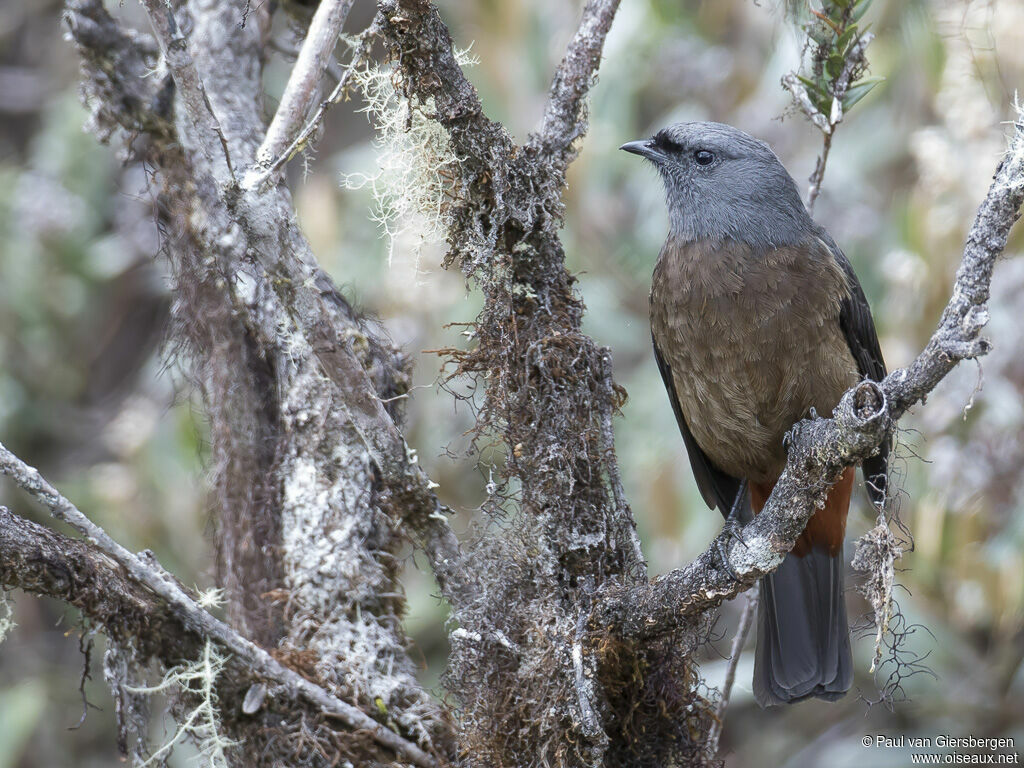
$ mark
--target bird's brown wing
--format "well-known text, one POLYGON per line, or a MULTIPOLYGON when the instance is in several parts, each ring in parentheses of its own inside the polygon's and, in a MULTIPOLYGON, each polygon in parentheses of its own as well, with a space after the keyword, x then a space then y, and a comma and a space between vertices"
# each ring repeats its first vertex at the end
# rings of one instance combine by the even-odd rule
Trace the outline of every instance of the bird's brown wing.
POLYGON ((672 372, 652 335, 652 341, 656 360, 673 408, 688 454, 693 473, 699 489, 705 501, 710 508, 718 508, 724 516, 728 516, 740 487, 740 480, 729 475, 717 468, 698 445, 689 428, 682 412, 675 386, 672 372))
MULTIPOLYGON (((840 308, 840 326, 861 376, 881 383, 887 373, 870 308, 861 285, 847 257, 828 235, 824 234, 823 240, 845 274, 850 293, 842 300, 840 308)), ((884 501, 887 478, 887 463, 892 439, 887 439, 880 448, 879 453, 863 462, 863 470, 870 498, 876 503, 884 501)))

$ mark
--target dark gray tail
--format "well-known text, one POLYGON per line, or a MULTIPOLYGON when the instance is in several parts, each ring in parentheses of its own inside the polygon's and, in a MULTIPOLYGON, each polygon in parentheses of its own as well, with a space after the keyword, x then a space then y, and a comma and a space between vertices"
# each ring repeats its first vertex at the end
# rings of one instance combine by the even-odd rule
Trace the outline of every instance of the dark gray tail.
POLYGON ((762 580, 753 686, 756 701, 763 707, 794 702, 813 696, 832 701, 842 697, 850 688, 852 681, 852 658, 843 589, 843 554, 833 557, 814 547, 804 558, 789 554, 779 569, 762 580))

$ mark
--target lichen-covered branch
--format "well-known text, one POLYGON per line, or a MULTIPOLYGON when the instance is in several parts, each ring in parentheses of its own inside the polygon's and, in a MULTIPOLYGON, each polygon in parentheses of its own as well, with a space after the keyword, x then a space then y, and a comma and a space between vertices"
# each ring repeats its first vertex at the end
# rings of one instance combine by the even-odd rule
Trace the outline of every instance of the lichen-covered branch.
POLYGON ((412 0, 386 0, 380 3, 383 35, 406 108, 444 131, 447 141, 433 149, 458 159, 444 205, 449 249, 445 263, 459 266, 482 292, 485 307, 470 328, 471 348, 447 350, 456 373, 475 379, 484 393, 476 429, 476 441, 505 448, 502 463, 487 468, 496 479, 485 511, 513 512, 512 522, 468 551, 464 567, 482 575, 478 596, 459 611, 459 631, 453 638, 447 683, 459 701, 459 744, 473 765, 567 765, 672 764, 700 754, 695 738, 711 719, 708 704, 686 680, 694 673, 684 637, 642 648, 576 633, 596 591, 604 582, 646 583, 646 569, 619 477, 610 422, 625 393, 613 382, 611 355, 582 332, 583 305, 567 270, 560 235, 566 167, 585 118, 585 103, 615 3, 588 3, 579 32, 556 75, 545 125, 524 147, 515 147, 506 131, 483 114, 476 93, 460 71, 451 37, 431 4, 412 0), (680 692, 667 702, 654 693, 667 687, 680 692))
POLYGON ((574 143, 585 134, 587 127, 587 95, 597 76, 605 40, 619 5, 619 0, 589 0, 583 10, 581 22, 554 76, 541 126, 537 134, 530 139, 530 144, 538 147, 563 171, 575 157, 574 143))
POLYGON ((209 163, 213 174, 219 183, 225 184, 234 177, 231 155, 225 136, 188 49, 188 42, 176 20, 171 4, 162 0, 142 0, 154 29, 163 59, 167 64, 176 85, 178 98, 184 103, 195 135, 194 140, 209 163))
POLYGON ((151 36, 123 29, 117 25, 99 0, 69 0, 64 17, 70 36, 78 44, 85 76, 82 86, 82 97, 92 116, 90 127, 102 141, 108 140, 116 125, 129 132, 149 135, 158 140, 167 140, 173 133, 171 110, 174 87, 172 77, 157 78, 152 76, 159 54, 156 43, 151 36))
POLYGON ((201 637, 213 640, 244 662, 253 673, 283 686, 282 691, 292 691, 321 708, 324 713, 337 718, 350 727, 371 733, 374 739, 416 765, 431 768, 437 764, 434 758, 353 706, 336 698, 327 691, 279 662, 263 649, 248 641, 197 604, 165 570, 130 552, 110 538, 105 531, 90 520, 41 476, 38 471, 24 463, 0 444, 0 471, 49 509, 55 518, 70 525, 121 566, 130 580, 146 588, 165 602, 187 629, 201 637))
MULTIPOLYGON (((480 431, 498 430, 512 455, 510 470, 522 483, 525 507, 545 525, 544 558, 586 571, 622 571, 642 562, 625 499, 611 493, 619 477, 609 433, 602 422, 613 413, 621 393, 611 380, 610 354, 581 333, 582 305, 564 265, 564 253, 559 239, 564 183, 564 156, 572 138, 542 135, 522 150, 515 147, 504 128, 484 115, 475 90, 458 67, 450 34, 432 4, 419 0, 385 0, 379 4, 383 35, 400 74, 404 97, 443 127, 450 137, 451 150, 459 159, 448 237, 448 261, 474 277, 485 296, 486 308, 475 324, 476 349, 454 355, 460 372, 471 375, 487 373, 480 431), (606 555, 617 561, 612 567, 601 561, 606 555), (567 435, 579 436, 566 446, 567 435), (561 386, 551 379, 562 375, 561 386), (554 143, 544 148, 545 136, 554 143), (582 555, 590 549, 593 561, 582 555)), ((584 102, 615 3, 588 3, 581 27, 557 75, 548 112, 551 131, 558 121, 581 122, 584 102)))
MULTIPOLYGON (((421 544, 442 577, 459 562, 458 545, 427 479, 401 444, 392 449, 410 475, 389 486, 388 458, 380 461, 348 415, 367 402, 381 420, 378 432, 400 440, 394 397, 407 387, 407 359, 352 310, 317 264, 297 227, 288 190, 281 185, 243 197, 233 174, 251 169, 262 137, 261 61, 269 22, 268 8, 255 9, 243 26, 236 6, 195 2, 173 7, 158 3, 147 6, 160 46, 169 56, 176 122, 168 122, 166 135, 151 134, 139 146, 156 174, 166 253, 176 279, 175 335, 188 357, 211 424, 214 514, 221 584, 226 587, 228 618, 238 631, 273 651, 273 663, 302 670, 307 686, 348 707, 340 718, 328 708, 292 706, 288 717, 272 722, 249 718, 247 737, 270 765, 277 750, 314 755, 313 765, 339 755, 361 762, 383 757, 390 748, 402 763, 424 764, 447 752, 450 726, 442 710, 417 681, 400 620, 402 606, 395 557, 406 530, 421 544), (352 730, 315 723, 315 738, 307 732, 311 720, 326 718, 352 724, 352 730), (292 296, 312 297, 315 317, 296 310, 292 296), (341 356, 346 378, 324 376, 324 367, 341 356), (264 267, 294 257, 286 280, 264 267), (423 521, 421 525, 396 526, 394 520, 423 521), (375 716, 386 707, 387 722, 376 722, 375 716), (342 747, 329 754, 322 750, 331 742, 342 747)), ((87 39, 74 38, 84 58, 86 90, 105 76, 87 39)), ((83 2, 68 11, 73 37, 81 11, 101 20, 107 29, 118 29, 100 4, 83 2)), ((100 116, 109 125, 130 130, 135 121, 112 99, 100 116)))
POLYGON ((32 594, 54 598, 76 607, 91 620, 100 624, 114 641, 134 644, 143 662, 151 658, 168 660, 196 657, 202 646, 202 635, 189 626, 181 617, 168 610, 164 602, 148 588, 128 578, 122 567, 90 543, 72 539, 12 513, 5 507, 0 507, 0 585, 7 589, 17 588, 32 594))
MULTIPOLYGON (((353 350, 353 338, 366 338, 366 331, 353 328, 350 314, 337 312, 339 296, 328 278, 320 271, 306 241, 287 212, 292 208, 285 190, 239 189, 232 180, 213 173, 209 183, 217 193, 205 201, 219 220, 223 234, 217 241, 227 269, 271 286, 297 332, 291 341, 291 355, 306 344, 340 394, 338 401, 378 467, 386 490, 379 500, 405 521, 421 541, 445 590, 451 583, 450 598, 466 586, 461 582, 454 584, 454 566, 460 559, 457 542, 446 521, 445 512, 423 470, 411 460, 405 441, 353 350), (245 264, 253 258, 262 269, 252 274, 245 264)), ((205 124, 209 103, 187 98, 183 104, 193 124, 205 124)), ((181 88, 193 82, 196 66, 188 55, 179 51, 176 72, 184 73, 181 88)), ((175 46, 170 26, 154 22, 154 28, 165 50, 175 46)), ((188 87, 205 93, 202 83, 188 87)), ((270 336, 276 334, 276 325, 270 325, 270 336)))

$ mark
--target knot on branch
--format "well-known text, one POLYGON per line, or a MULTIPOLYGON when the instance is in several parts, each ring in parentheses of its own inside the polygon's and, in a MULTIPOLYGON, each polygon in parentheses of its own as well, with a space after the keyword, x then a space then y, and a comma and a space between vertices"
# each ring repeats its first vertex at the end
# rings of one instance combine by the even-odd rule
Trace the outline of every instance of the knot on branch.
POLYGON ((880 387, 874 382, 866 380, 853 390, 853 403, 854 411, 859 418, 866 422, 880 418, 884 413, 886 406, 885 396, 880 387))
POLYGON ((961 329, 965 337, 969 339, 974 339, 988 323, 990 318, 990 314, 986 305, 973 305, 965 314, 961 322, 961 329))
POLYGON ((846 392, 835 409, 831 419, 820 418, 812 411, 811 418, 796 423, 786 437, 789 456, 787 473, 796 473, 804 486, 812 485, 830 475, 834 480, 840 471, 874 454, 885 438, 891 422, 890 406, 885 391, 878 383, 866 380, 846 392))

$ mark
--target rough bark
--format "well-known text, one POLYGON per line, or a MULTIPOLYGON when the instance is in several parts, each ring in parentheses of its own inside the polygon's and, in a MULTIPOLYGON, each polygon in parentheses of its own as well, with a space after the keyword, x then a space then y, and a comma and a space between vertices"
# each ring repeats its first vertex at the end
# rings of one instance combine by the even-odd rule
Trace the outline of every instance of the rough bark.
MULTIPOLYGON (((450 727, 442 711, 416 682, 400 620, 402 608, 393 555, 403 539, 386 513, 379 466, 361 434, 344 415, 358 397, 397 435, 398 407, 382 408, 381 399, 392 400, 408 387, 407 359, 354 314, 325 274, 314 268, 291 276, 313 300, 317 316, 294 318, 254 256, 273 264, 279 250, 288 257, 309 249, 295 225, 287 189, 280 185, 253 202, 232 197, 235 169, 251 166, 264 131, 260 80, 267 13, 253 13, 243 27, 234 6, 200 2, 173 10, 158 2, 148 5, 158 42, 147 39, 143 52, 163 51, 173 80, 174 118, 163 133, 147 133, 141 152, 156 168, 165 253, 175 272, 177 336, 203 398, 210 426, 219 581, 226 591, 230 624, 334 695, 354 702, 379 719, 382 707, 402 736, 430 750, 444 750, 450 727), (356 391, 344 398, 325 375, 309 340, 322 345, 325 356, 344 357, 356 391)), ((114 71, 130 80, 136 73, 116 69, 105 40, 127 38, 98 3, 82 2, 68 7, 69 28, 83 55, 86 95, 107 137, 118 128, 133 132, 139 120, 100 92, 114 71), (77 37, 81 29, 102 30, 105 37, 77 37)), ((431 494, 426 539, 454 563, 456 545, 431 494)), ((247 736, 252 755, 286 731, 298 742, 307 736, 290 726, 268 730, 255 719, 247 736)), ((357 735, 363 753, 374 755, 372 740, 357 735)), ((422 765, 425 753, 413 746, 408 752, 422 765)), ((401 461, 411 466, 401 442, 401 461)), ((428 481, 413 472, 426 491, 428 481)))

